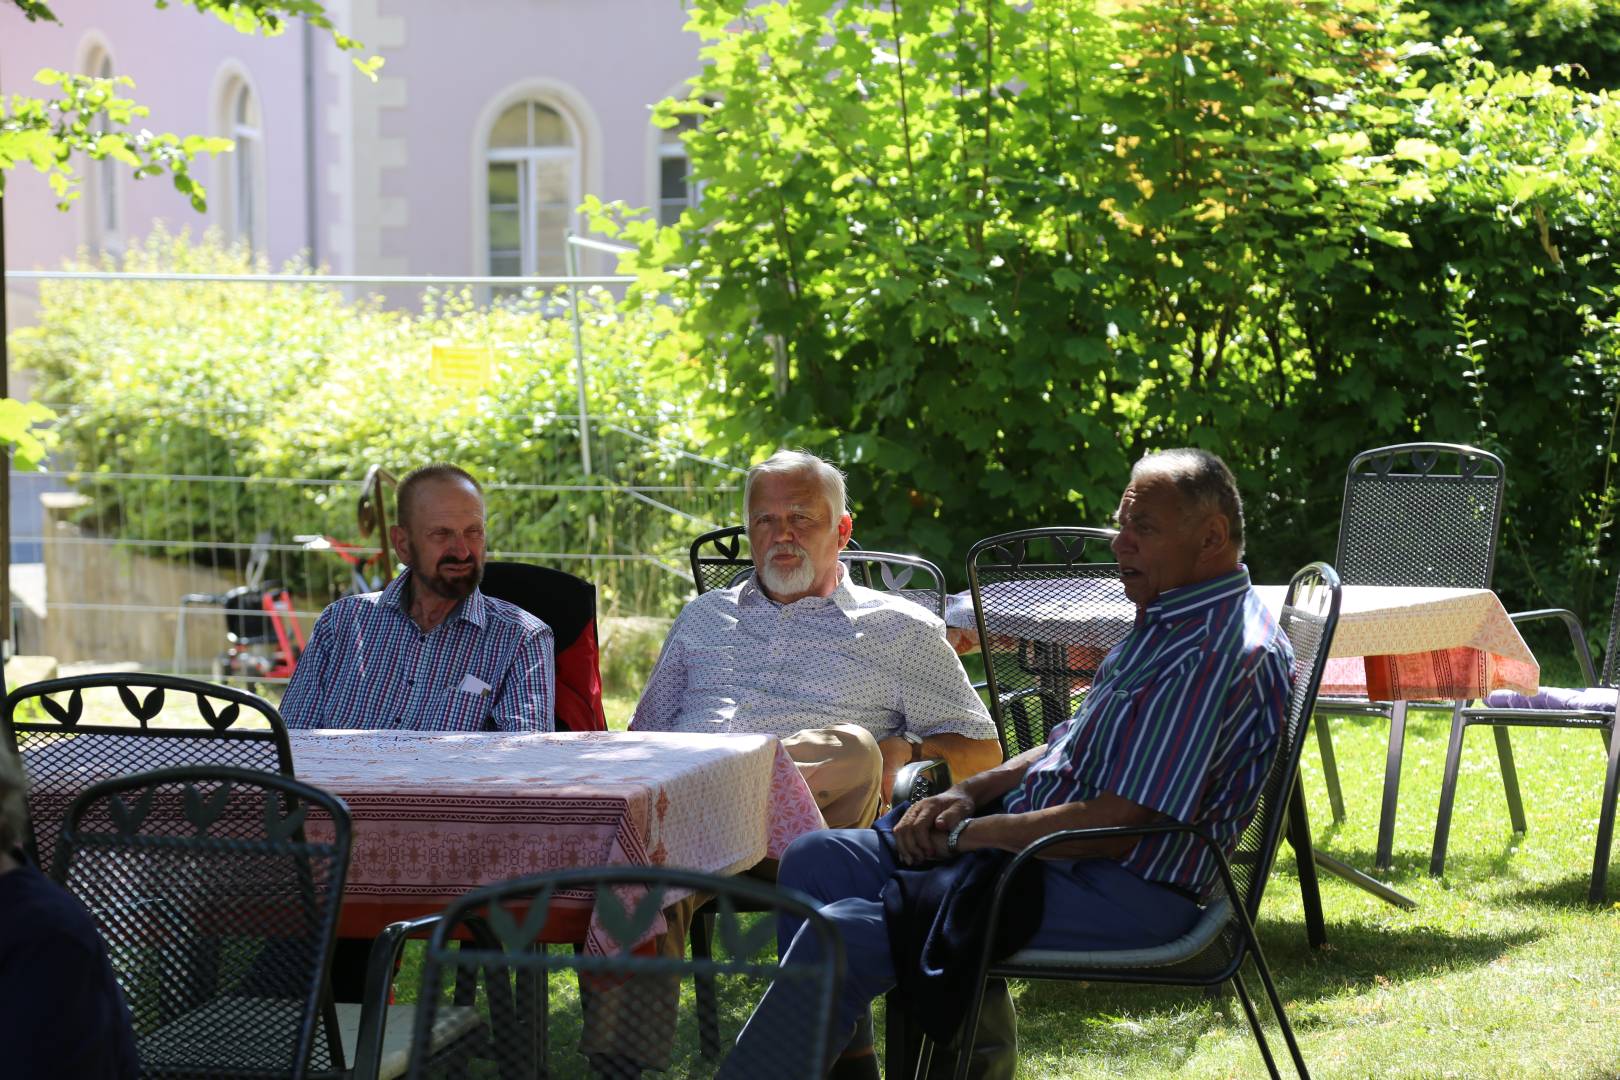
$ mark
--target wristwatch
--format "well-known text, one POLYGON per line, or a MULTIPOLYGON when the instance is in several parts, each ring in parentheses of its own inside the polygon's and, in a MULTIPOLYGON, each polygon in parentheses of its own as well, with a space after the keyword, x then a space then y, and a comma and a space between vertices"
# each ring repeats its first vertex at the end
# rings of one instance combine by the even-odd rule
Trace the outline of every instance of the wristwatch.
POLYGON ((954 856, 959 853, 958 848, 959 839, 973 819, 972 817, 965 817, 950 830, 947 837, 946 846, 948 853, 954 856))

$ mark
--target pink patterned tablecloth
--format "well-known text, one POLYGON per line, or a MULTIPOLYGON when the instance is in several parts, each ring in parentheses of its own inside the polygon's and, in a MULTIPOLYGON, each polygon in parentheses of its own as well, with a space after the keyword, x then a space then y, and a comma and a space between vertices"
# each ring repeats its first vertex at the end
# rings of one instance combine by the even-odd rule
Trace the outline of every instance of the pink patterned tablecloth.
MULTIPOLYGON (((471 889, 508 878, 567 867, 630 863, 691 868, 713 873, 736 873, 767 857, 778 857, 793 838, 825 825, 807 786, 777 739, 767 736, 608 732, 539 734, 352 731, 294 731, 290 736, 297 777, 341 796, 352 811, 354 842, 344 904, 345 930, 361 933, 408 914, 434 911, 471 889)), ((556 901, 577 927, 592 900, 577 895, 556 901)), ((607 944, 592 914, 586 944, 599 952, 607 944)))

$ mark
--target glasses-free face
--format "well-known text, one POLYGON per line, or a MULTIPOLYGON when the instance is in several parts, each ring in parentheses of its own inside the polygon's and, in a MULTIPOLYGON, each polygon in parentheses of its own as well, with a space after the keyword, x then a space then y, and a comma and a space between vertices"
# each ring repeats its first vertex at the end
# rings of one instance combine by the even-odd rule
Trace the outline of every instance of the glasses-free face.
POLYGON ((764 473, 756 476, 749 491, 747 528, 758 580, 771 598, 784 604, 810 595, 829 595, 837 584, 838 554, 848 542, 852 521, 847 514, 834 515, 825 492, 812 472, 796 473, 764 473))
POLYGON ((485 512, 482 497, 463 481, 453 479, 429 482, 416 492, 408 525, 394 527, 395 546, 400 559, 411 569, 414 582, 443 599, 458 600, 470 594, 482 580, 485 557, 485 512))

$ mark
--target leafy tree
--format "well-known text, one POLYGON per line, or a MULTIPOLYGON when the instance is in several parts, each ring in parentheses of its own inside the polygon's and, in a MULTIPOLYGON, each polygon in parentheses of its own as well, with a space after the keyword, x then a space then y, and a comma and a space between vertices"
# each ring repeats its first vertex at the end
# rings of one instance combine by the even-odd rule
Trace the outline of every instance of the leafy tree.
POLYGON ((1425 0, 1429 24, 1436 37, 1459 29, 1476 39, 1486 58, 1498 64, 1531 70, 1541 66, 1578 65, 1574 72, 1578 85, 1609 88, 1620 86, 1620 0, 1425 0))
POLYGON ((1042 521, 1102 522, 1112 511, 1127 463, 1146 450, 1193 443, 1222 452, 1250 497, 1252 564, 1270 578, 1332 551, 1344 465, 1356 449, 1420 436, 1484 443, 1507 456, 1523 554, 1502 564, 1509 598, 1569 597, 1574 562, 1590 559, 1612 493, 1581 509, 1606 478, 1616 274, 1606 254, 1620 192, 1615 103, 1546 72, 1500 72, 1459 41, 1421 42, 1416 20, 1382 1, 1178 0, 1121 7, 1070 0, 1026 4, 693 0, 692 25, 709 41, 690 97, 661 105, 660 122, 699 115, 686 147, 705 202, 672 230, 621 207, 592 206, 600 222, 637 242, 642 298, 672 297, 727 445, 751 452, 789 441, 822 450, 853 468, 862 536, 954 563, 977 536, 1042 521), (1572 399, 1597 407, 1567 416, 1572 399))

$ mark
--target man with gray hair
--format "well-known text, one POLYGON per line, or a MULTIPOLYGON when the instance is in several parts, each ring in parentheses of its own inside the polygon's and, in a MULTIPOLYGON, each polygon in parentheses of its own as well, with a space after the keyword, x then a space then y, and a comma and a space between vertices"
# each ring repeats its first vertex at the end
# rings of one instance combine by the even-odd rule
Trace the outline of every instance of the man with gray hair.
POLYGON ((942 620, 912 602, 852 584, 838 558, 853 532, 842 473, 830 463, 803 451, 781 450, 747 472, 743 507, 756 573, 728 589, 710 591, 689 603, 673 626, 631 723, 631 730, 768 733, 779 736, 803 772, 831 828, 869 825, 896 770, 912 760, 944 757, 958 774, 977 772, 1001 759, 993 723, 944 636, 942 620))
MULTIPOLYGON (((1243 511, 1231 473, 1220 459, 1202 450, 1172 450, 1138 460, 1118 506, 1114 549, 1124 590, 1138 611, 1133 629, 1103 660, 1077 714, 1051 731, 1047 742, 891 815, 873 829, 816 831, 796 839, 782 858, 780 881, 817 899, 845 947, 846 970, 836 1002, 835 1030, 844 1044, 836 1076, 877 1077, 866 1014, 871 999, 902 982, 907 1003, 928 1002, 926 1027, 950 1032, 968 1003, 928 974, 971 964, 992 932, 1000 958, 1021 948, 1073 951, 1154 947, 1175 939, 1194 924, 1217 881, 1217 862, 1208 850, 1184 833, 1164 832, 1056 846, 1032 863, 1016 894, 1026 908, 994 928, 975 918, 984 899, 968 882, 993 882, 1012 855, 1041 837, 1065 829, 1177 822, 1197 827, 1231 853, 1253 813, 1277 749, 1292 683, 1292 648, 1255 591, 1242 561, 1243 511), (924 946, 912 928, 947 928, 924 946)), ((802 1021, 788 995, 768 989, 721 1075, 743 1077, 781 1030, 802 1021)), ((777 928, 783 965, 813 962, 820 942, 785 917, 777 928)))
MULTIPOLYGON (((1001 760, 1000 746, 993 723, 945 637, 942 619, 911 601, 852 584, 837 556, 852 535, 843 474, 830 463, 803 451, 781 450, 747 472, 743 509, 756 573, 729 588, 707 592, 689 603, 674 623, 630 725, 632 730, 772 734, 781 738, 833 829, 870 826, 896 771, 912 760, 944 758, 958 775, 973 774, 1001 760)), ((587 1019, 581 1047, 601 1073, 621 1076, 663 1066, 673 1035, 675 989, 671 984, 634 1007, 609 1002, 607 994, 583 993, 587 1019)), ((656 946, 667 955, 681 955, 695 899, 665 909, 668 930, 656 946)))
POLYGON ((129 1009, 116 982, 105 945, 83 903, 28 863, 20 851, 26 829, 26 776, 15 754, 0 740, 0 913, 0 1046, 4 1047, 5 1075, 40 1080, 134 1080, 140 1070, 129 1009))

